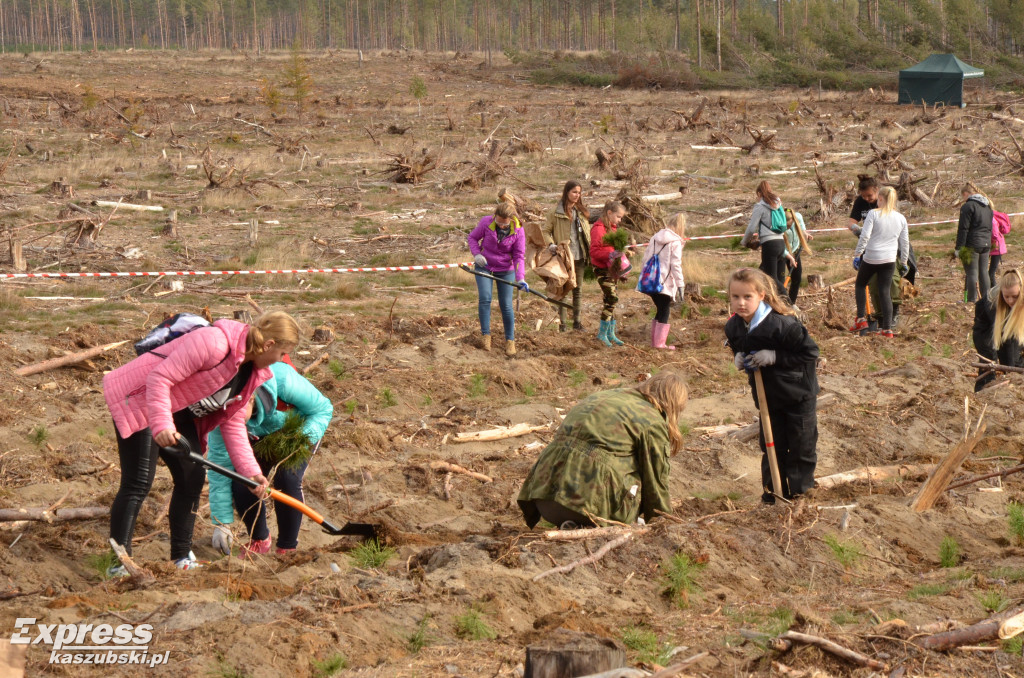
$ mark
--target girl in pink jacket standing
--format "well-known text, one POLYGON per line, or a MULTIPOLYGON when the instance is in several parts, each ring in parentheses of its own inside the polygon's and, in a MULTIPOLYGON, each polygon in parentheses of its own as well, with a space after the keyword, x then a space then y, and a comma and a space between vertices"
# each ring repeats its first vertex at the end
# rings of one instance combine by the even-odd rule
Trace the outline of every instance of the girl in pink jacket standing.
MULTIPOLYGON (((246 430, 247 404, 258 386, 272 377, 269 367, 297 345, 300 331, 293 317, 281 312, 265 313, 252 326, 231 320, 217 320, 212 326, 198 328, 144 354, 104 376, 104 396, 114 420, 121 466, 120 486, 111 508, 110 536, 130 554, 136 519, 153 482, 158 457, 164 460, 174 481, 169 510, 171 558, 180 570, 198 566, 191 547, 196 513, 205 478, 205 469, 169 449, 183 436, 194 449, 205 451, 206 435, 219 425, 231 460, 237 472, 261 483, 253 492, 261 496, 268 483, 253 455, 246 430)), ((110 574, 121 574, 116 567, 110 574)))
POLYGON ((989 280, 995 285, 996 276, 1002 256, 1007 253, 1007 248, 1005 240, 1005 236, 1009 234, 1011 230, 1011 223, 1008 215, 1004 213, 996 211, 993 205, 992 244, 989 260, 989 280))
POLYGON ((653 348, 674 350, 675 346, 666 345, 670 329, 669 318, 671 301, 676 298, 682 299, 684 284, 681 261, 685 240, 686 214, 679 213, 666 220, 666 227, 654 234, 645 248, 642 271, 651 257, 658 257, 662 292, 650 295, 657 309, 651 328, 651 344, 653 348))

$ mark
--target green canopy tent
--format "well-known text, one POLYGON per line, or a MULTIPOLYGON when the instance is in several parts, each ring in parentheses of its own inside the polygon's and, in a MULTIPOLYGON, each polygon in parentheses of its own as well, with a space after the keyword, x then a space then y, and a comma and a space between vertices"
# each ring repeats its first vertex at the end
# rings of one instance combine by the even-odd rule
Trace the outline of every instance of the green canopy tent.
POLYGON ((984 71, 966 64, 952 54, 933 54, 922 62, 899 72, 899 93, 898 104, 915 104, 919 103, 934 104, 940 102, 950 105, 963 106, 963 79, 983 77, 984 71))

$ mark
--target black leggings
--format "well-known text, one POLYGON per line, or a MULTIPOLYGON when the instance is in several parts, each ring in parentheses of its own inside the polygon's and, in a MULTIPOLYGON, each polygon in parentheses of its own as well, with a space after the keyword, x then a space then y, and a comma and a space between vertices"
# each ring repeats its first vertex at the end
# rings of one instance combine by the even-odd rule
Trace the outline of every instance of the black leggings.
MULTIPOLYGON (((265 504, 245 485, 237 481, 232 481, 232 490, 235 506, 245 525, 249 536, 254 540, 262 540, 269 537, 269 529, 267 525, 265 504)), ((298 537, 303 514, 297 510, 282 503, 275 501, 278 529, 277 547, 281 549, 296 549, 298 542, 298 537)), ((278 469, 272 478, 272 487, 296 499, 303 501, 302 484, 303 477, 307 464, 302 464, 299 468, 291 470, 278 469)), ((257 458, 262 473, 269 476, 274 465, 257 458)))
POLYGON ((877 274, 879 283, 878 287, 879 301, 881 306, 879 310, 882 315, 881 330, 891 330, 893 310, 891 291, 891 283, 895 269, 896 263, 892 262, 881 264, 873 264, 862 261, 858 270, 855 285, 855 295, 857 307, 857 317, 861 318, 865 316, 867 301, 866 291, 870 278, 877 274))
POLYGON ((790 281, 788 295, 791 303, 795 305, 802 279, 802 272, 803 274, 802 262, 799 249, 793 256, 796 262, 796 266, 790 266, 787 260, 786 265, 789 271, 790 281))
POLYGON ((789 291, 785 290, 785 269, 784 256, 786 251, 784 238, 779 238, 765 242, 761 246, 761 261, 760 270, 774 280, 780 295, 787 295, 789 291))
MULTIPOLYGON (((132 539, 138 515, 154 481, 158 456, 162 459, 170 472, 173 482, 168 517, 170 525, 170 551, 172 561, 188 557, 191 548, 195 520, 205 479, 205 469, 181 456, 161 448, 153 441, 150 429, 146 428, 124 439, 117 433, 117 439, 121 470, 120 486, 111 507, 110 537, 132 554, 132 539)), ((189 441, 194 450, 201 449, 193 419, 186 409, 174 414, 174 425, 178 432, 189 441)))
POLYGON ((670 319, 670 309, 672 300, 671 296, 659 293, 650 295, 656 307, 655 321, 664 324, 668 324, 670 319))
POLYGON ((990 254, 988 267, 990 288, 997 285, 997 279, 996 277, 1002 256, 998 254, 990 254))

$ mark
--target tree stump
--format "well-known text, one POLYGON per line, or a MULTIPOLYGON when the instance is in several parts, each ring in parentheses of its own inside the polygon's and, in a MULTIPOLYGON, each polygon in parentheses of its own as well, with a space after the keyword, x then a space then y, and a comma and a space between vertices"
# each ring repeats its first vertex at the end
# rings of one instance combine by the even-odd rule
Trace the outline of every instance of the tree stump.
POLYGON ((172 237, 177 237, 177 210, 171 210, 163 229, 163 234, 172 237))
POLYGON ((62 177, 51 183, 49 191, 52 195, 67 199, 73 199, 75 196, 74 190, 72 185, 66 182, 65 178, 62 177))
POLYGON ((250 246, 255 246, 257 242, 258 238, 258 229, 259 223, 257 219, 251 219, 249 222, 249 226, 248 237, 250 246))
POLYGON ((698 300, 703 299, 701 287, 698 283, 689 282, 685 282, 684 287, 684 298, 698 300))
POLYGON ((132 197, 135 202, 144 203, 148 203, 152 201, 152 191, 148 189, 144 189, 136 192, 132 197))
POLYGON ((807 277, 808 289, 813 290, 822 289, 824 286, 823 276, 819 274, 812 274, 807 277))
POLYGON ((251 313, 247 310, 237 310, 233 312, 233 316, 234 320, 248 324, 252 324, 252 318, 251 313))
POLYGON ((626 666, 625 650, 618 641, 588 633, 572 631, 559 627, 543 641, 527 646, 524 678, 575 678, 626 666))
POLYGON ((27 269, 27 263, 23 253, 23 247, 21 241, 12 237, 10 241, 10 255, 13 267, 15 272, 25 272, 27 269))
POLYGON ((312 338, 312 342, 320 344, 327 344, 334 340, 335 336, 334 332, 330 327, 322 326, 315 329, 312 338))

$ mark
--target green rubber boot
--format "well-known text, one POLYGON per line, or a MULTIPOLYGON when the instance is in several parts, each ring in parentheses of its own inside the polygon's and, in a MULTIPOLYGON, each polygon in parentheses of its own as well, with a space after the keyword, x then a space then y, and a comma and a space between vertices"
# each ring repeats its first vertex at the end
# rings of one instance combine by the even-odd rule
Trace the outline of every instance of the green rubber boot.
POLYGON ((620 346, 625 343, 615 335, 616 323, 616 319, 613 317, 609 322, 609 328, 606 336, 614 345, 620 346))
POLYGON ((611 321, 601 320, 599 330, 597 337, 599 341, 608 347, 613 347, 609 337, 611 329, 611 321))

